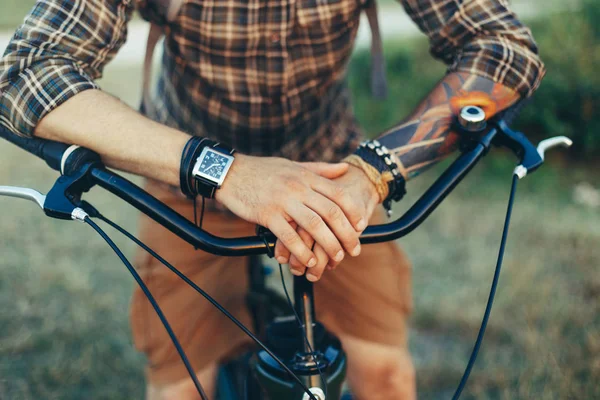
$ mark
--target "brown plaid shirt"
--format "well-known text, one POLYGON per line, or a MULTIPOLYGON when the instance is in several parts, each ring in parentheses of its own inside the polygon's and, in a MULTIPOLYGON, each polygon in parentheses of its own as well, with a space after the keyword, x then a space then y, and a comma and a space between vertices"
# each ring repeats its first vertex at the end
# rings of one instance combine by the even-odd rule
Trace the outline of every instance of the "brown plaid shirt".
MULTIPOLYGON (((279 155, 294 159, 336 160, 352 151, 360 137, 360 130, 353 115, 349 94, 345 84, 346 66, 352 50, 365 0, 186 0, 174 22, 169 25, 158 86, 153 99, 156 111, 150 118, 190 133, 214 138, 232 145, 242 152, 259 155, 279 155)), ((38 121, 55 107, 81 91, 98 87, 94 82, 125 41, 128 23, 134 6, 131 0, 40 0, 16 32, 0 63, 0 123, 17 134, 32 135, 38 121)), ((529 31, 508 8, 507 0, 401 0, 408 14, 430 38, 432 54, 447 63, 451 71, 463 71, 488 77, 527 96, 538 86, 544 72, 535 43, 529 31)))

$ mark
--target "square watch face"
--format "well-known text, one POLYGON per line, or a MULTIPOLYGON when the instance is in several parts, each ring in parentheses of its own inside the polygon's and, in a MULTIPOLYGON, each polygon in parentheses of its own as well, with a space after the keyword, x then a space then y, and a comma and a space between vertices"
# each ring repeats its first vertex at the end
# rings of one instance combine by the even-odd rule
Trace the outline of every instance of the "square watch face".
POLYGON ((198 161, 193 171, 195 175, 201 176, 219 185, 223 182, 227 172, 233 160, 233 157, 211 149, 207 147, 205 147, 198 158, 198 161))

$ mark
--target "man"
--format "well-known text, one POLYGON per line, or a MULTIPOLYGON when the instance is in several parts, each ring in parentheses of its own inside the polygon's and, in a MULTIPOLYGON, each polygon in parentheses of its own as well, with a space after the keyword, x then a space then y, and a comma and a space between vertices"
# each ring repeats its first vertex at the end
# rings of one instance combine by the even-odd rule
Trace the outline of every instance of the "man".
MULTIPOLYGON (((379 142, 392 150, 387 160, 368 147, 357 148, 361 133, 353 116, 344 77, 359 21, 363 0, 187 1, 168 25, 158 91, 144 117, 98 89, 94 82, 125 40, 127 26, 133 7, 131 0, 40 0, 12 39, 0 66, 0 123, 17 134, 37 136, 82 145, 100 153, 106 165, 150 177, 146 190, 192 219, 192 203, 169 188, 178 186, 189 195, 208 192, 216 198, 203 220, 203 227, 219 236, 251 234, 255 222, 270 228, 279 239, 275 255, 280 262, 289 263, 293 273, 314 281, 320 321, 339 336, 348 355, 348 380, 356 399, 403 399, 416 397, 413 369, 406 344, 406 318, 411 308, 409 262, 393 243, 360 248, 358 237, 368 222, 382 222, 382 214, 373 212, 380 202, 400 199, 405 181, 456 149, 458 137, 450 123, 461 107, 468 104, 482 106, 490 118, 534 92, 545 72, 529 30, 521 24, 503 0, 402 0, 406 11, 430 39, 432 54, 449 65, 448 73, 408 118, 381 136, 379 142), (199 151, 208 144, 189 139, 189 134, 211 138, 238 149, 220 190, 193 174, 192 167, 209 168, 186 160, 192 146, 199 151), (345 159, 343 164, 298 164, 288 160, 333 162, 345 159)), ((137 264, 172 324, 208 392, 213 392, 216 364, 247 342, 243 335, 202 300, 145 256, 137 264)), ((246 322, 250 321, 242 299, 247 285, 242 262, 197 252, 148 219, 142 219, 142 238, 246 322)), ((135 344, 148 355, 148 399, 195 399, 194 389, 164 332, 138 290, 132 302, 132 322, 135 344)))

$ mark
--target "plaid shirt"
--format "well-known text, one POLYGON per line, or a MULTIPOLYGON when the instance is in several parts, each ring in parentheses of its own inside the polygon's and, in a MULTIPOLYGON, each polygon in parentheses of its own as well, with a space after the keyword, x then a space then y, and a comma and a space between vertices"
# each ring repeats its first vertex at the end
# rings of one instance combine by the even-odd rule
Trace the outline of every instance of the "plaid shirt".
MULTIPOLYGON (((353 114, 345 79, 346 67, 357 31, 364 0, 187 0, 175 20, 168 26, 160 77, 153 99, 156 111, 149 117, 189 133, 211 137, 229 144, 243 152, 258 155, 278 155, 294 159, 336 160, 351 152, 362 135, 353 114)), ((134 7, 133 0, 40 0, 16 32, 0 63, 0 123, 16 134, 31 136, 38 121, 54 108, 81 91, 98 87, 93 81, 101 76, 103 68, 114 56, 126 39, 127 25, 134 7)), ((429 36, 433 55, 447 63, 450 71, 463 71, 488 77, 527 96, 537 87, 545 72, 531 34, 508 8, 507 0, 402 0, 402 4, 421 30, 429 36)))

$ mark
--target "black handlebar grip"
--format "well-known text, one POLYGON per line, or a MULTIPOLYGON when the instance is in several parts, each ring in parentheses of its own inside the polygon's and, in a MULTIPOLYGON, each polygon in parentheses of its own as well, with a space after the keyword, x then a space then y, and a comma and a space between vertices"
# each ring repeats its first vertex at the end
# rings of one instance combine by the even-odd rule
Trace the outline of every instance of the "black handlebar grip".
POLYGON ((25 137, 19 136, 7 130, 6 128, 0 127, 0 136, 10 142, 16 145, 22 149, 42 159, 53 169, 60 172, 62 155, 68 149, 69 145, 62 143, 34 137, 25 137))
POLYGON ((518 101, 517 103, 503 111, 500 116, 500 120, 503 120, 507 125, 511 125, 518 116, 522 109, 530 102, 530 98, 529 98, 518 101))

